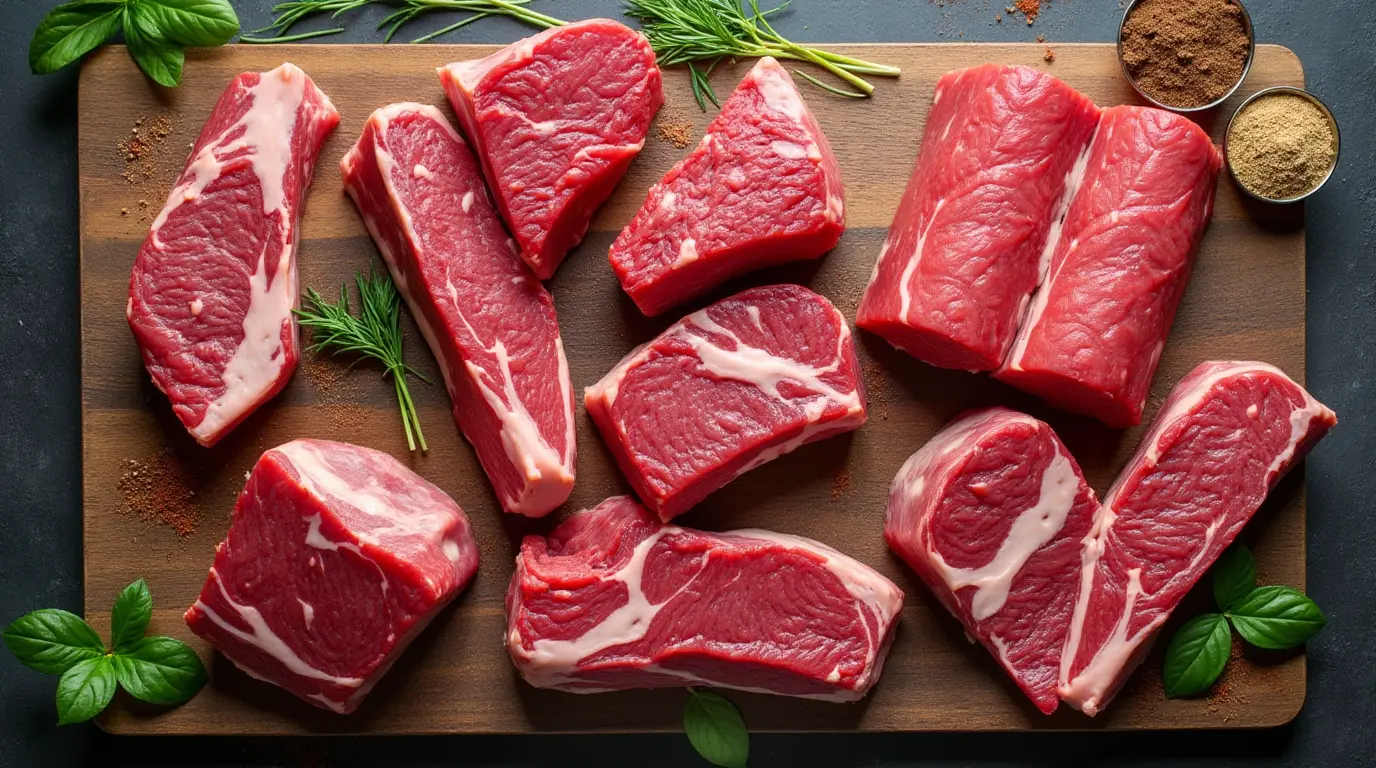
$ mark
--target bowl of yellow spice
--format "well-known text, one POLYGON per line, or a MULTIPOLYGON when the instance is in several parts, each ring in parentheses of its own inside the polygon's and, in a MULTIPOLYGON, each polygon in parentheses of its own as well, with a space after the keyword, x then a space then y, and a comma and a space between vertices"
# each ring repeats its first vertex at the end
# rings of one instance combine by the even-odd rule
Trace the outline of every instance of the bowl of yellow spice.
POLYGON ((1262 90, 1245 101, 1231 119, 1224 137, 1223 148, 1226 161, 1233 178, 1245 193, 1258 200, 1275 203, 1293 203, 1303 200, 1321 188, 1333 174, 1339 156, 1340 138, 1337 122, 1328 107, 1313 95, 1299 88, 1281 86, 1262 90))

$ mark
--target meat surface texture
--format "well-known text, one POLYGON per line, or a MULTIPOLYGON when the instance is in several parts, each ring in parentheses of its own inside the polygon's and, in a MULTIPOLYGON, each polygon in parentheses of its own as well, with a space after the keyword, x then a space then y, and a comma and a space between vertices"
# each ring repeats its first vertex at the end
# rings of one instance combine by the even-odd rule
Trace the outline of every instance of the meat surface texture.
POLYGON ((1026 415, 998 407, 970 413, 950 424, 905 463, 891 486, 885 529, 888 545, 908 563, 973 637, 983 644, 1039 709, 1048 714, 1057 709, 1061 654, 1078 594, 1081 543, 1089 532, 1098 505, 1078 466, 1049 426, 1026 415))
POLYGON ((342 179, 443 372, 457 423, 474 449, 505 511, 530 516, 543 516, 567 500, 575 479, 576 450, 572 387, 552 298, 517 255, 485 191, 481 170, 460 136, 435 107, 404 102, 379 109, 366 122, 361 137, 341 162, 342 179))
POLYGON ((298 332, 292 311, 299 298, 297 266, 298 227, 319 148, 340 120, 334 106, 302 70, 289 63, 265 73, 244 73, 234 78, 214 106, 182 172, 137 255, 131 276, 126 316, 152 381, 169 399, 175 414, 199 444, 212 446, 287 384, 299 361, 298 332))
POLYGON ((1180 601, 1251 518, 1276 482, 1336 424, 1336 416, 1277 368, 1256 362, 1207 362, 1195 369, 1172 392, 1135 454, 1104 499, 1083 550, 1079 592, 1062 657, 1059 692, 1064 701, 1092 716, 1102 710, 1148 651, 1151 639, 1180 601))
POLYGON ((1084 178, 1070 204, 1058 236, 1047 246, 1053 253, 1045 280, 1034 297, 1011 354, 995 377, 1037 395, 1057 407, 1090 415, 1115 428, 1139 424, 1152 379, 1191 272, 1195 255, 1211 216, 1216 183, 1223 160, 1205 132, 1189 119, 1160 110, 1136 107, 1116 107, 1105 110, 1091 149, 1084 178))
POLYGON ((629 689, 704 685, 833 701, 860 700, 878 681, 904 599, 901 590, 874 570, 822 544, 802 538, 756 530, 710 533, 664 525, 631 497, 615 497, 562 523, 549 537, 527 536, 523 542, 507 599, 508 649, 520 674, 533 686, 582 693, 629 689))
POLYGON ((227 538, 217 546, 213 565, 197 602, 184 614, 187 625, 252 677, 281 686, 311 704, 340 713, 352 712, 426 624, 470 582, 478 567, 478 550, 463 512, 448 496, 385 453, 352 445, 318 440, 296 440, 267 451, 258 461, 239 496, 227 538))
POLYGON ((609 196, 643 146, 653 116, 663 101, 661 74, 649 44, 641 34, 609 19, 594 19, 557 27, 517 42, 485 58, 451 64, 438 70, 443 86, 483 166, 501 214, 513 232, 525 260, 541 280, 550 277, 569 250, 580 242, 596 210, 609 196))
POLYGON ((1061 81, 1027 66, 986 65, 947 74, 938 81, 918 159, 859 309, 856 324, 931 365, 973 371, 992 371, 1000 365, 1012 344, 1029 298, 1036 286, 1048 242, 1055 240, 1068 193, 1084 170, 1087 147, 1097 125, 1099 110, 1090 100, 1061 81))
POLYGON ((608 256, 622 286, 645 315, 657 315, 737 276, 769 265, 820 257, 836 245, 844 231, 844 191, 835 159, 825 137, 785 69, 770 57, 760 60, 723 105, 699 146, 651 189, 639 212, 613 243, 608 256))
POLYGON ((866 420, 866 401, 851 333, 841 313, 825 298, 797 285, 777 285, 747 290, 690 315, 629 355, 596 384, 585 391, 585 404, 627 479, 645 503, 666 521, 684 512, 735 477, 811 442, 859 428, 866 420))

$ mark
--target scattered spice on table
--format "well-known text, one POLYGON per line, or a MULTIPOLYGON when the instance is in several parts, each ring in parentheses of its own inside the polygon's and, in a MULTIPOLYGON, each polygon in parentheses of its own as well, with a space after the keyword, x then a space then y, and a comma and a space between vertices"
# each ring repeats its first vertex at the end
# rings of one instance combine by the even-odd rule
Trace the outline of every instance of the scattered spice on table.
POLYGON ((686 148, 691 144, 696 131, 695 125, 674 108, 666 106, 660 112, 656 120, 657 135, 663 140, 679 149, 686 148))
POLYGON ((1124 23, 1121 40, 1123 60, 1129 76, 1140 89, 1157 102, 1179 108, 1200 107, 1218 100, 1230 91, 1242 78, 1251 47, 1241 8, 1235 0, 1145 0, 1134 8, 1124 23))
POLYGON ((196 503, 194 484, 189 474, 169 451, 165 450, 146 460, 125 460, 125 470, 116 484, 124 499, 123 512, 148 523, 160 523, 171 527, 177 535, 184 538, 193 534, 200 519, 200 510, 196 503))
POLYGON ((1026 18, 1026 23, 1030 26, 1034 23, 1041 11, 1040 4, 1041 0, 1016 0, 1015 5, 1016 10, 1023 13, 1026 18))
POLYGON ((1310 99, 1295 93, 1278 92, 1262 96, 1246 106, 1233 121, 1228 134, 1228 162, 1236 180, 1253 193, 1269 199, 1282 200, 1301 196, 1317 187, 1333 168, 1338 150, 1337 137, 1324 111, 1310 99))

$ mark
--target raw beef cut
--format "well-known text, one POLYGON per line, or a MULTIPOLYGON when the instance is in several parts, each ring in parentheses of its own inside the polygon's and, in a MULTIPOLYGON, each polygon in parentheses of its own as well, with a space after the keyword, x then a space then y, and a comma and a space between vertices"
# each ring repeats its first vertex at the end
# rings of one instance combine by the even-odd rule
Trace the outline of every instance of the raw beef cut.
POLYGON ((217 546, 213 565, 198 600, 184 615, 189 627, 252 677, 276 684, 314 705, 342 713, 352 712, 426 624, 470 582, 478 567, 478 550, 464 513, 448 496, 385 453, 347 444, 317 440, 296 440, 267 451, 258 461, 239 496, 227 538, 217 546))
POLYGON ((866 402, 850 331, 842 315, 825 298, 797 285, 778 285, 747 290, 690 315, 626 357, 600 381, 585 391, 585 404, 629 482, 644 502, 667 522, 736 477, 808 443, 858 428, 866 420, 866 402))
POLYGON ((822 132, 783 66, 766 56, 757 63, 722 107, 699 146, 652 188, 639 212, 613 243, 609 257, 622 286, 645 315, 657 315, 740 274, 779 263, 820 257, 836 245, 844 230, 844 191, 836 161, 822 132))
POLYGON ((296 253, 299 237, 298 225, 319 149, 340 119, 331 102, 298 67, 285 63, 268 73, 243 73, 232 80, 215 105, 166 204, 154 222, 133 266, 126 315, 153 383, 170 399, 175 414, 199 444, 211 446, 286 385, 298 363, 298 332, 292 311, 299 299, 296 253))
POLYGON ((937 84, 917 162, 859 308, 856 324, 931 365, 973 371, 995 370, 1009 350, 1038 275, 1048 240, 1055 241, 1068 190, 1084 172, 1085 150, 1098 122, 1099 109, 1087 98, 1059 80, 1028 67, 989 64, 946 74, 937 84))
POLYGON ((1098 505, 1077 464, 1049 426, 1029 416, 999 407, 968 414, 949 425, 906 462, 891 486, 885 530, 888 545, 911 566, 946 607, 965 625, 967 634, 982 643, 1041 711, 1050 714, 1059 704, 1057 688, 1061 654, 1078 593, 1081 543, 1089 531, 1098 505))
POLYGON ((631 497, 614 497, 563 522, 549 537, 527 536, 523 542, 507 597, 508 649, 520 674, 533 686, 579 693, 629 689, 704 685, 833 701, 862 699, 879 678, 903 602, 902 590, 872 569, 818 542, 754 529, 716 534, 664 525, 631 497))
POLYGON ((581 240, 595 211, 609 196, 643 146, 653 116, 663 101, 661 75, 648 42, 641 34, 609 19, 594 19, 557 27, 517 42, 485 58, 451 64, 438 70, 443 86, 481 162, 500 211, 521 247, 522 256, 541 280, 550 277, 569 250, 581 240))
POLYGON ((1083 181, 1074 193, 1062 226, 1046 247, 1053 255, 1012 350, 996 377, 1067 410, 1090 415, 1115 428, 1139 424, 1152 379, 1191 272, 1195 254, 1211 217, 1215 187, 1223 160, 1205 132, 1189 119, 1165 111, 1136 107, 1116 107, 1105 110, 1091 149, 1083 181))
POLYGON ((1084 547, 1080 589, 1062 657, 1059 692, 1066 702, 1092 716, 1102 710, 1149 649, 1151 639, 1179 602, 1251 518, 1276 482, 1336 424, 1336 416, 1277 368, 1254 362, 1207 362, 1195 369, 1172 392, 1138 449, 1105 498, 1084 547))
POLYGON ((460 136, 435 107, 404 102, 379 109, 367 120, 360 138, 341 163, 342 178, 443 372, 456 420, 474 449, 505 511, 530 516, 542 516, 566 501, 574 483, 576 454, 572 386, 551 295, 518 258, 484 189, 480 168, 460 136))

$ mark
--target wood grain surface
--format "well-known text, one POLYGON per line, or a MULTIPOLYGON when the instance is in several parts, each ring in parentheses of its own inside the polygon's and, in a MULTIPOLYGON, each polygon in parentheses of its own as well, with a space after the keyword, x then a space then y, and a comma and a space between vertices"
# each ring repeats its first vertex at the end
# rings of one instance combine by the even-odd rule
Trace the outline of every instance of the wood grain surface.
MULTIPOLYGON (((232 75, 292 61, 303 67, 337 104, 344 120, 321 154, 304 221, 299 260, 302 283, 333 297, 340 284, 376 259, 375 249, 341 187, 337 164, 373 108, 404 99, 445 105, 435 66, 490 53, 492 46, 232 46, 189 54, 183 86, 167 91, 146 82, 119 46, 91 55, 80 78, 80 150, 83 452, 86 611, 102 631, 118 589, 140 576, 148 578, 157 606, 151 630, 191 642, 207 661, 213 680, 193 701, 175 710, 147 707, 121 694, 100 723, 121 733, 466 733, 672 730, 679 727, 684 692, 670 689, 581 696, 533 689, 519 680, 505 654, 503 597, 522 535, 545 532, 562 516, 628 489, 580 405, 578 482, 567 506, 543 522, 504 516, 453 421, 443 387, 416 384, 413 391, 431 449, 409 463, 459 501, 472 520, 483 560, 477 580, 408 650, 356 714, 343 717, 311 707, 275 687, 252 680, 191 635, 180 618, 199 591, 246 472, 264 450, 296 437, 331 438, 407 455, 391 386, 367 365, 352 370, 308 355, 288 388, 212 450, 190 440, 144 372, 123 315, 132 260, 215 99, 232 75), (121 484, 133 461, 175 469, 183 477, 200 523, 188 537, 132 514, 121 484), (161 115, 170 116, 174 131, 144 161, 128 163, 116 144, 161 115)), ((733 692, 751 729, 857 731, 1271 727, 1292 719, 1305 698, 1305 660, 1298 654, 1237 659, 1214 697, 1168 702, 1161 691, 1159 646, 1108 711, 1094 720, 1067 709, 1042 717, 884 544, 882 526, 888 484, 901 463, 949 419, 965 408, 1003 403, 1052 423, 1101 494, 1132 452, 1141 430, 1122 432, 1043 407, 1035 399, 983 376, 933 369, 860 332, 858 345, 871 402, 871 422, 858 432, 805 447, 732 482, 678 522, 711 530, 758 527, 815 538, 875 567, 906 589, 908 600, 883 679, 866 701, 849 706, 733 692)), ((985 62, 1023 63, 1048 70, 1106 106, 1135 101, 1109 45, 1055 45, 1055 62, 1046 62, 1042 45, 837 45, 838 50, 902 67, 901 79, 878 79, 873 99, 853 102, 801 86, 838 157, 847 189, 848 231, 835 252, 817 262, 770 270, 733 283, 685 311, 750 285, 794 281, 824 293, 851 318, 914 162, 935 80, 943 72, 985 62)), ((1205 359, 1260 359, 1303 379, 1305 306, 1303 213, 1247 207, 1227 176, 1220 180, 1216 213, 1155 380, 1147 418, 1184 373, 1205 359)), ((598 215, 587 238, 550 280, 576 389, 595 383, 624 354, 674 321, 675 315, 645 320, 620 290, 606 259, 607 248, 652 183, 689 150, 676 147, 655 129, 624 182, 598 215)), ((1265 582, 1304 586, 1303 471, 1283 482, 1242 537, 1253 546, 1265 582)), ((1262 45, 1246 84, 1209 127, 1217 139, 1237 102, 1264 86, 1304 84, 1301 64, 1289 50, 1262 45)), ((694 144, 711 116, 696 109, 682 68, 666 72, 667 103, 656 125, 692 123, 694 144)), ((417 368, 434 375, 435 365, 408 318, 407 354, 417 368)), ((750 64, 718 67, 712 79, 724 98, 750 64)), ((1179 613, 1192 614, 1207 606, 1206 590, 1196 590, 1179 613)))

